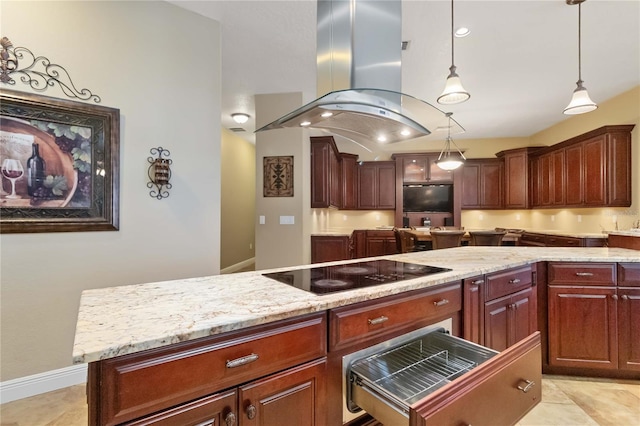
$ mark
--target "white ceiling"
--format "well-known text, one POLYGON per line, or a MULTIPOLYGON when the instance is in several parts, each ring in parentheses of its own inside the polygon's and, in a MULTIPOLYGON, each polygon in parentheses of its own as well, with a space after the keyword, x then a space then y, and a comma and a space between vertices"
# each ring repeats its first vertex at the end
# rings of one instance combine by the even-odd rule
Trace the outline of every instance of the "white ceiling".
MULTIPOLYGON (((471 28, 470 36, 455 40, 455 63, 462 81, 472 98, 464 103, 446 107, 435 103, 443 88, 450 64, 450 0, 402 0, 402 32, 404 41, 410 41, 409 49, 402 53, 402 91, 452 113, 466 131, 455 139, 526 137, 568 118, 562 112, 570 99, 578 78, 578 6, 569 6, 562 0, 503 1, 459 0, 455 1, 455 25, 471 28)), ((302 92, 305 104, 316 98, 316 0, 191 1, 173 0, 174 4, 220 21, 222 29, 222 126, 226 128, 242 127, 247 131, 236 134, 254 143, 255 117, 253 95, 258 94, 302 92), (251 115, 249 122, 239 126, 230 118, 233 112, 245 112, 251 115)), ((592 99, 597 103, 601 103, 640 84, 640 0, 590 0, 582 4, 582 77, 592 99)))

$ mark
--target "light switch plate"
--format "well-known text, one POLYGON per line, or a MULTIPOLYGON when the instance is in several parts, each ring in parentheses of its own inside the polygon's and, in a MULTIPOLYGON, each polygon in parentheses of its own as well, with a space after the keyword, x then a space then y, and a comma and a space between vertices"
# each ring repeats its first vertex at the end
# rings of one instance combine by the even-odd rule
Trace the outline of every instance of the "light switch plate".
POLYGON ((260 215, 259 218, 259 224, 264 225, 266 221, 266 219, 264 215, 260 215))

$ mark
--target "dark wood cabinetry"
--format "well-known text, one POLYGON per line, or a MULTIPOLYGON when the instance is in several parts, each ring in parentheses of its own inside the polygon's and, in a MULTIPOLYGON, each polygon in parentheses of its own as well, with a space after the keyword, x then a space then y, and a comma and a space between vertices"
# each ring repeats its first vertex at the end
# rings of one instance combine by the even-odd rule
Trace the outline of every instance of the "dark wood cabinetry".
POLYGON ((462 168, 462 198, 461 205, 462 209, 500 209, 504 208, 503 197, 504 165, 503 159, 476 159, 474 160, 467 160, 462 168))
POLYGON ((519 246, 557 247, 603 247, 607 245, 607 238, 585 237, 578 237, 562 236, 547 234, 527 232, 523 232, 518 241, 519 246))
POLYGON ((358 194, 358 184, 357 169, 358 155, 341 153, 341 171, 342 199, 341 208, 347 210, 354 210, 357 208, 358 194))
POLYGON ((631 132, 633 125, 620 125, 618 126, 605 126, 555 145, 541 149, 533 154, 531 163, 533 207, 590 207, 631 206, 631 132))
POLYGON ((355 230, 352 235, 353 253, 353 258, 358 258, 379 256, 395 254, 398 254, 394 231, 392 230, 355 230))
POLYGON ((444 170, 437 166, 436 161, 439 155, 435 154, 414 154, 393 154, 392 159, 399 159, 402 163, 402 183, 420 183, 443 182, 452 182, 453 176, 451 171, 444 170))
MULTIPOLYGON (((274 418, 275 412, 271 410, 262 411, 260 423, 251 422, 249 405, 262 404, 272 395, 282 397, 281 405, 300 404, 305 400, 307 405, 298 409, 307 412, 313 412, 317 422, 304 424, 324 425, 324 411, 318 413, 314 407, 318 404, 323 408, 324 358, 326 354, 327 326, 324 313, 320 313, 173 345, 91 363, 88 374, 89 424, 94 425, 114 425, 134 420, 144 424, 154 423, 150 419, 164 420, 201 418, 203 404, 211 408, 209 422, 216 418, 225 418, 232 412, 238 419, 238 424, 279 424, 281 412, 274 418), (303 398, 298 392, 298 386, 313 380, 314 399, 303 398), (229 389, 239 398, 238 403, 231 403, 229 389), (253 393, 246 393, 253 388, 258 389, 253 393), (297 368, 305 363, 311 364, 297 368)), ((179 424, 190 424, 175 420, 179 424)))
POLYGON ((485 278, 481 275, 463 280, 463 339, 482 345, 484 344, 484 303, 485 298, 484 291, 485 278))
POLYGON ((312 137, 310 149, 311 151, 311 208, 317 208, 340 207, 342 203, 341 182, 341 167, 338 150, 332 137, 312 137))
POLYGON ((484 345, 493 349, 501 351, 509 347, 533 333, 537 328, 537 309, 536 288, 533 283, 531 266, 527 266, 487 275, 485 281, 484 332, 484 345))
POLYGON ((503 159, 504 163, 504 209, 528 209, 531 205, 530 175, 531 171, 530 164, 530 153, 540 148, 521 148, 499 152, 496 156, 503 159))
POLYGON ((381 161, 379 162, 363 162, 358 167, 358 209, 372 210, 391 209, 395 209, 396 203, 396 179, 395 162, 389 161, 381 161))
POLYGON ((549 366, 554 367, 565 367, 590 371, 605 370, 640 371, 640 331, 637 326, 640 314, 640 264, 588 263, 569 263, 551 262, 548 269, 549 355, 549 366))
POLYGON ((311 235, 311 263, 317 263, 351 259, 350 237, 345 235, 311 235))

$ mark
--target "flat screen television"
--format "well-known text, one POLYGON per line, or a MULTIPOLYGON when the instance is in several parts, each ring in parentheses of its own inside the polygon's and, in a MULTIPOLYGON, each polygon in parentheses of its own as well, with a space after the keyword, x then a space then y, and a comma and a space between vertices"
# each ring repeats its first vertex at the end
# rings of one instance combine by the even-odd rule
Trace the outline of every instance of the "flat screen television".
POLYGON ((425 184, 423 185, 403 185, 403 212, 453 212, 453 184, 425 184))

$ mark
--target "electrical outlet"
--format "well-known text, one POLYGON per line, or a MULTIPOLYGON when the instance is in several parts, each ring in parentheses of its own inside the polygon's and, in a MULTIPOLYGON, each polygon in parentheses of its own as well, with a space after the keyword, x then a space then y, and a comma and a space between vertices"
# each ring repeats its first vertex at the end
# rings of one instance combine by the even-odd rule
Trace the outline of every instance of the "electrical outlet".
POLYGON ((580 223, 582 222, 582 215, 577 215, 577 222, 580 223))
POLYGON ((516 214, 515 216, 515 220, 518 221, 521 219, 521 215, 520 214, 516 214))

